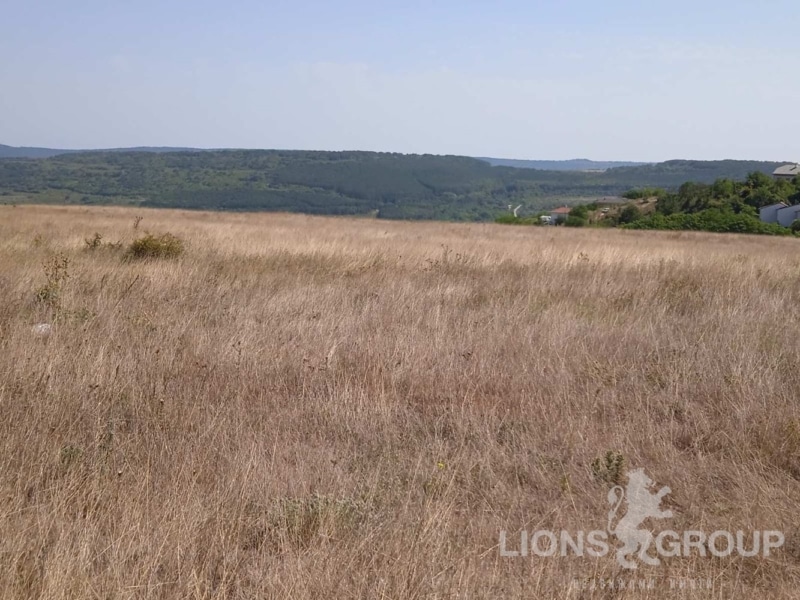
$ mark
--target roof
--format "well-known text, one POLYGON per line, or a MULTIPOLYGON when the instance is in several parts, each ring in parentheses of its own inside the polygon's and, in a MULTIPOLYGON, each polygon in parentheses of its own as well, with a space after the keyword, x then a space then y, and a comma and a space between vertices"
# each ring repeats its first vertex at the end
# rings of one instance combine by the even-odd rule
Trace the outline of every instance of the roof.
POLYGON ((568 207, 561 207, 548 211, 552 214, 569 214, 572 210, 568 207))
POLYGON ((800 211, 800 204, 797 205, 789 206, 782 208, 777 211, 778 213, 787 212, 796 212, 800 211))
POLYGON ((772 208, 779 207, 786 207, 790 206, 783 202, 777 202, 779 203, 775 203, 761 207, 758 209, 761 211, 772 208))
POLYGON ((796 176, 800 175, 800 164, 788 164, 777 168, 773 173, 774 176, 796 176))

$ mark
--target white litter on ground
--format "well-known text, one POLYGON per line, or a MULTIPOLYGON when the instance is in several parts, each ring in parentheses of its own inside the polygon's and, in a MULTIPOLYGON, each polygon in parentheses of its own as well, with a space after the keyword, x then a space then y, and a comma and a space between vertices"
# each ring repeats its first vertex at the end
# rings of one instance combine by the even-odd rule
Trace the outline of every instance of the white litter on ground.
POLYGON ((48 323, 40 323, 32 326, 32 332, 35 336, 40 337, 48 337, 52 332, 52 325, 48 323))

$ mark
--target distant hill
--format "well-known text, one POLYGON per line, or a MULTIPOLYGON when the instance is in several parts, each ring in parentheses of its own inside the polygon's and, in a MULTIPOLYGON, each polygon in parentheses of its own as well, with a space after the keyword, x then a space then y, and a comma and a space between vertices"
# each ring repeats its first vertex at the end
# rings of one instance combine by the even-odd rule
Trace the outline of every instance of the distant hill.
POLYGON ((604 171, 608 169, 617 167, 640 166, 652 163, 617 161, 594 161, 587 159, 577 159, 557 161, 547 160, 529 160, 507 159, 484 157, 477 157, 478 159, 486 162, 493 166, 500 166, 531 169, 558 171, 604 171))
POLYGON ((71 150, 64 150, 30 147, 14 147, 0 144, 0 158, 46 158, 61 154, 72 152, 71 150))
POLYGON ((718 179, 744 179, 750 172, 760 172, 771 175, 776 168, 786 163, 784 162, 729 160, 707 161, 685 160, 671 160, 665 162, 629 167, 619 167, 611 169, 606 172, 609 177, 624 180, 632 177, 641 180, 658 182, 658 186, 669 188, 674 188, 688 181, 703 183, 712 183, 718 179))
POLYGON ((650 165, 616 167, 601 171, 542 170, 492 165, 483 160, 460 156, 410 155, 392 153, 259 150, 222 150, 188 151, 161 148, 94 152, 74 152, 43 158, 0 158, 0 202, 51 202, 79 204, 133 204, 146 206, 220 210, 255 210, 289 211, 316 214, 366 215, 400 219, 492 220, 511 206, 522 205, 521 214, 532 214, 559 204, 580 202, 592 198, 613 197, 635 187, 657 187, 674 190, 687 181, 710 183, 719 178, 742 179, 755 170, 770 174, 781 163, 746 161, 672 161, 650 165))
POLYGON ((141 147, 95 150, 56 149, 33 147, 14 147, 0 144, 0 158, 47 158, 59 155, 75 153, 96 152, 150 152, 154 153, 171 152, 202 151, 198 149, 173 147, 141 147))

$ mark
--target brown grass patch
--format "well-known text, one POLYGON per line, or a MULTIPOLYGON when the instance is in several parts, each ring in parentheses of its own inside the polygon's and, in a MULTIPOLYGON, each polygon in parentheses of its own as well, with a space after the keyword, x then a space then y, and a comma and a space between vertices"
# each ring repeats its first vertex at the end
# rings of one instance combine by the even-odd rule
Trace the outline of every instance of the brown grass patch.
POLYGON ((708 591, 669 590, 667 577, 712 578, 715 597, 797 597, 800 486, 800 339, 793 315, 800 297, 797 240, 739 236, 393 222, 264 214, 254 215, 32 206, 0 209, 0 459, 0 598, 284 598, 709 597, 708 591), (657 589, 633 592, 570 591, 571 579, 623 577, 612 555, 601 559, 501 559, 497 547, 500 529, 604 529, 610 482, 619 481, 624 468, 641 468, 671 490, 672 529, 774 529, 786 532, 788 545, 768 559, 673 558, 659 568, 642 567, 634 576, 657 578, 657 589), (154 236, 170 232, 188 243, 180 261, 123 261, 120 252, 85 251, 95 233, 126 247, 143 233, 132 226, 136 215, 154 236), (55 323, 52 336, 37 339, 30 328, 40 321, 55 323), (65 258, 69 277, 53 276, 52 265, 65 258))

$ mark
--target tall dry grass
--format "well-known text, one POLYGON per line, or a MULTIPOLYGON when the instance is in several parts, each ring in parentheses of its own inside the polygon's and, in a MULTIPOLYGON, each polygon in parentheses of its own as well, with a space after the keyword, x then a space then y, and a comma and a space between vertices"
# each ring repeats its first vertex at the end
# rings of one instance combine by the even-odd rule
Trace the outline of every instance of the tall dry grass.
POLYGON ((0 207, 0 598, 767 598, 799 596, 800 341, 796 312, 800 298, 800 246, 792 239, 314 218, 304 216, 196 213, 105 208, 0 207), (676 517, 650 523, 655 530, 783 530, 787 544, 768 558, 671 557, 632 574, 618 569, 613 553, 603 558, 506 558, 498 552, 499 531, 604 529, 609 486, 591 465, 611 449, 673 491, 664 503, 676 517), (85 244, 97 231, 105 242, 128 243, 145 232, 176 234, 186 242, 186 253, 175 260, 123 261, 121 248, 85 244), (654 589, 642 591, 577 590, 571 580, 633 577, 655 580, 654 589), (52 297, 41 297, 56 256, 68 265, 52 297), (713 591, 669 589, 684 579, 712 579, 713 591), (52 336, 36 337, 32 325, 54 323, 52 336))

